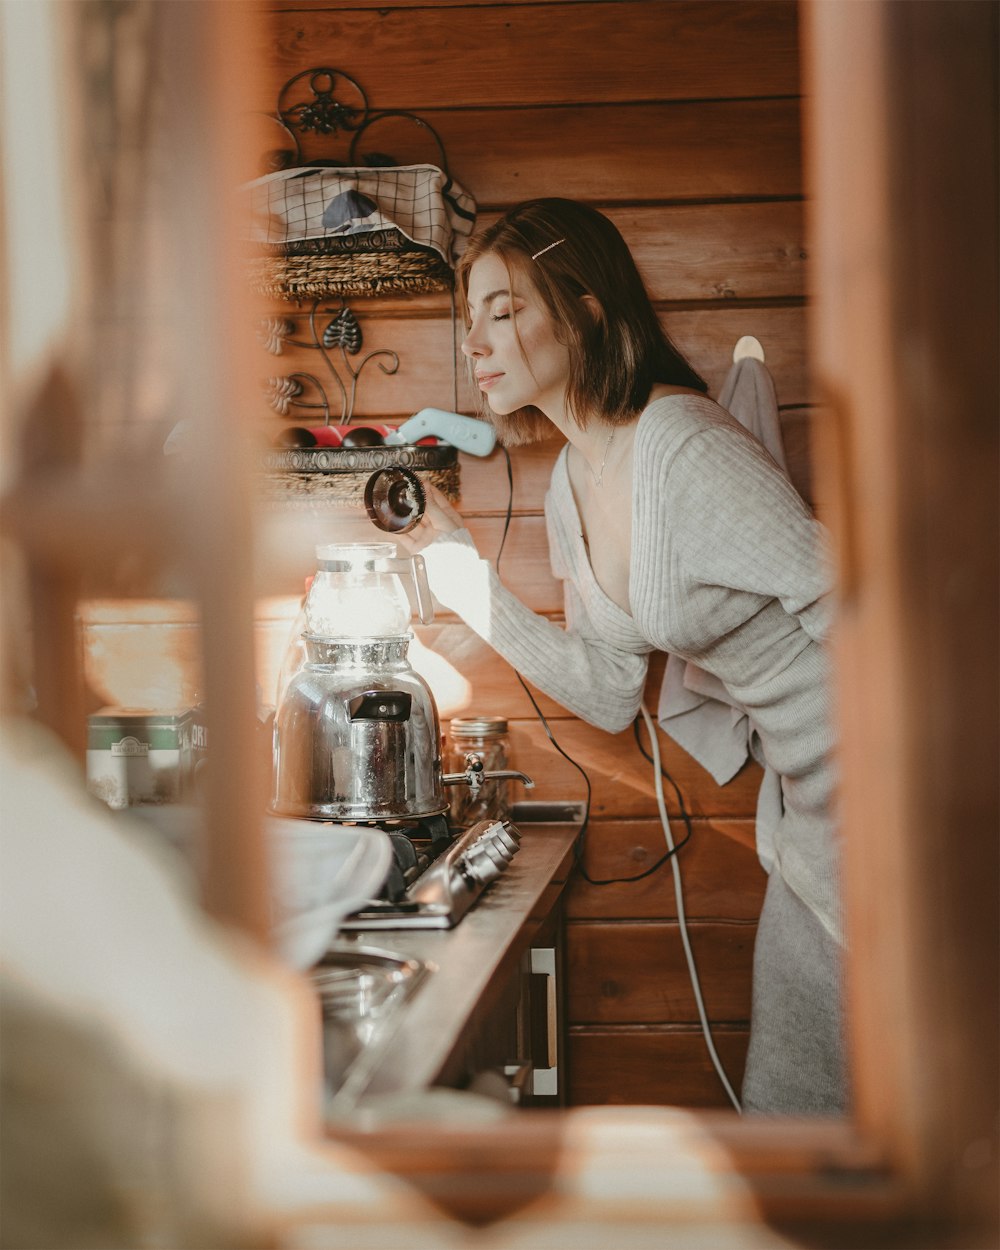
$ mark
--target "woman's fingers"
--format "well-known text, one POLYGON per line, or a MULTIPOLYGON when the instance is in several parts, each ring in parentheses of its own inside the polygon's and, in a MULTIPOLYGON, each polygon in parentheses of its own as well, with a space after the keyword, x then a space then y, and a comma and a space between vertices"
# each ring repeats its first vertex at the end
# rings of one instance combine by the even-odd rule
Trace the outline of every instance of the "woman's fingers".
POLYGON ((446 524, 449 529, 464 528, 464 520, 447 497, 433 484, 427 482, 426 487, 427 506, 424 514, 431 513, 435 519, 446 524))

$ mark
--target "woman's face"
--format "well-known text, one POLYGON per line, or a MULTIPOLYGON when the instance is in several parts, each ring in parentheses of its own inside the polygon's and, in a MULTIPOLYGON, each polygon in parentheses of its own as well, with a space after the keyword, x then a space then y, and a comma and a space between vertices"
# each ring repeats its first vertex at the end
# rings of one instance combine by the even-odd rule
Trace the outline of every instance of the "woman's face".
POLYGON ((469 273, 468 296, 469 330, 461 346, 473 364, 475 380, 494 413, 501 415, 532 405, 548 415, 563 413, 569 372, 569 353, 566 346, 558 341, 551 316, 530 280, 513 267, 510 273, 503 259, 489 252, 474 262, 469 273))

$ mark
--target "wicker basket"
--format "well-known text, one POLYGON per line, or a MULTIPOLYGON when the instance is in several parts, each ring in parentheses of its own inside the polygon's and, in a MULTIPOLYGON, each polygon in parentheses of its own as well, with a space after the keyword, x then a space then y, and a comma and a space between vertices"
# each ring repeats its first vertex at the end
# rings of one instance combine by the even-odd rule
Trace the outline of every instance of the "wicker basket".
POLYGON ((453 267, 475 220, 475 201, 442 169, 431 164, 393 167, 329 168, 312 166, 278 171, 248 184, 248 274, 251 285, 265 296, 294 302, 338 296, 449 290, 453 284, 453 267))
POLYGON ((248 276, 252 288, 268 298, 295 302, 341 296, 366 296, 396 293, 420 293, 451 290, 452 270, 434 251, 415 249, 411 251, 364 251, 309 255, 269 256, 253 258, 248 262, 248 276))

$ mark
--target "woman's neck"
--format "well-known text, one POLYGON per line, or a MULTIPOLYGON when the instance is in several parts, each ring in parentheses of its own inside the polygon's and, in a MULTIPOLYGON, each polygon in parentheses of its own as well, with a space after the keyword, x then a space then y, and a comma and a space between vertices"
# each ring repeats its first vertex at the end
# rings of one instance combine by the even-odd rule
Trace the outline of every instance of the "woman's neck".
MULTIPOLYGON (((560 405, 542 409, 546 416, 563 435, 585 463, 595 485, 602 483, 605 473, 610 473, 620 457, 626 454, 632 438, 624 436, 624 430, 635 424, 641 412, 629 423, 610 423, 602 415, 594 414, 584 428, 572 418, 565 401, 560 405)), ((643 409, 656 400, 675 394, 698 394, 687 387, 656 383, 652 388, 643 409)))
POLYGON ((567 440, 587 465, 593 479, 597 480, 606 466, 608 456, 618 427, 595 415, 583 427, 575 421, 564 406, 558 411, 546 411, 545 415, 567 440))

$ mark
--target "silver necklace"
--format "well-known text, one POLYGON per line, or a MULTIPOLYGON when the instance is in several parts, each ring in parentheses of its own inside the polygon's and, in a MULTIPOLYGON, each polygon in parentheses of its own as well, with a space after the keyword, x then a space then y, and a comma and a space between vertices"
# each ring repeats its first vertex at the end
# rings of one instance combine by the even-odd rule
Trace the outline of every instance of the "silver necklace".
POLYGON ((595 487, 601 487, 603 482, 603 477, 608 455, 612 441, 616 432, 617 427, 612 427, 604 450, 604 454, 602 460, 598 473, 594 473, 588 461, 587 465, 593 479, 595 487))

